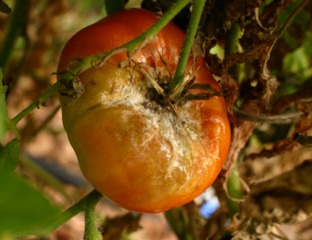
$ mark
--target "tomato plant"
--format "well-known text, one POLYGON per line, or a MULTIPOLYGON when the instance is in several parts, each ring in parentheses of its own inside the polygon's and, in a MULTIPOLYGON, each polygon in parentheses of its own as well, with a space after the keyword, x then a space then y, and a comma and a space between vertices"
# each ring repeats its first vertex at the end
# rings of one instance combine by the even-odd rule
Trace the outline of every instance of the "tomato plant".
MULTIPOLYGON (((185 37, 185 33, 172 23, 168 23, 153 39, 147 39, 131 53, 121 49, 115 51, 102 62, 90 69, 77 75, 72 86, 61 91, 61 99, 64 125, 71 143, 77 155, 81 169, 85 176, 97 190, 126 209, 143 212, 159 212, 180 206, 191 201, 213 183, 220 171, 228 152, 230 141, 230 130, 225 103, 219 86, 210 73, 200 52, 193 51, 188 61, 183 80, 184 90, 177 93, 177 88, 170 87, 175 73, 185 37)), ((66 71, 67 66, 75 64, 81 58, 91 55, 116 49, 140 35, 155 23, 159 18, 157 14, 144 10, 135 9, 119 12, 83 29, 74 35, 64 47, 59 63, 58 72, 66 71)))
POLYGON ((312 37, 311 24, 312 0, 284 1, 225 1, 186 0, 80 1, 43 1, 41 5, 34 1, 17 0, 11 1, 1 0, 0 5, 0 213, 0 238, 103 239, 250 239, 275 238, 304 239, 311 234, 311 179, 312 103, 311 99, 312 75, 311 49, 312 37), (231 146, 221 173, 212 186, 194 201, 161 214, 136 214, 112 205, 105 199, 101 201, 103 193, 119 204, 131 210, 147 212, 163 211, 181 205, 195 197, 212 182, 218 173, 226 154, 230 135, 223 96, 231 119, 231 146), (85 175, 96 188, 85 194, 90 188, 81 174, 62 124, 58 91, 61 95, 65 126, 85 175), (105 15, 111 16, 84 29, 70 40, 64 50, 57 74, 48 74, 56 71, 61 49, 75 31, 100 19, 105 15), (138 10, 115 13, 134 7, 142 8, 159 14, 138 10), (221 89, 210 74, 220 81, 221 89))

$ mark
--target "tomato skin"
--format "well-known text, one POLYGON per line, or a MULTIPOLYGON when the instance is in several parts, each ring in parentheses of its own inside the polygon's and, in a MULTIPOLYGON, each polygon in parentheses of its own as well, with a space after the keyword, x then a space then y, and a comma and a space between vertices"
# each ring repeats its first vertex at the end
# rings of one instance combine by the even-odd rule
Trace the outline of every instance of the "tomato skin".
MULTIPOLYGON (((59 70, 62 71, 66 70, 67 65, 73 58, 80 58, 97 53, 109 51, 121 46, 138 36, 154 24, 159 18, 159 16, 151 12, 140 9, 133 9, 131 10, 119 12, 101 20, 94 24, 83 29, 72 37, 68 42, 62 53, 61 60, 59 64, 59 70)), ((179 55, 183 44, 184 36, 185 38, 183 31, 176 27, 173 23, 169 23, 155 38, 149 41, 139 53, 131 57, 137 61, 141 61, 146 62, 151 65, 163 65, 159 57, 161 55, 168 65, 169 69, 174 73, 175 67, 178 61, 179 55), (150 49, 154 49, 152 56, 150 49), (154 63, 155 58, 158 60, 154 63)), ((127 59, 125 52, 124 53, 116 54, 109 60, 115 60, 117 63, 127 59)))
MULTIPOLYGON (((208 100, 198 100, 175 106, 176 114, 146 98, 149 88, 146 80, 136 66, 119 67, 120 63, 128 60, 128 55, 118 52, 110 57, 105 63, 80 74, 79 78, 85 90, 79 99, 75 100, 61 95, 63 122, 70 141, 77 155, 82 172, 94 187, 109 198, 127 209, 140 212, 159 212, 180 206, 192 200, 213 183, 219 173, 226 158, 230 142, 230 129, 223 97, 213 97, 208 100)), ((134 9, 117 13, 81 30, 68 41, 61 55, 58 71, 64 71, 71 60, 114 49, 138 36, 158 20, 159 16, 149 11, 134 9)), ((159 76, 167 79, 174 74, 185 36, 183 32, 170 22, 156 37, 146 42, 131 54, 131 60, 152 67, 159 76)), ((202 57, 198 55, 195 59, 190 58, 186 73, 192 72, 195 78, 195 82, 209 84, 216 89, 221 89, 211 75, 202 57)))

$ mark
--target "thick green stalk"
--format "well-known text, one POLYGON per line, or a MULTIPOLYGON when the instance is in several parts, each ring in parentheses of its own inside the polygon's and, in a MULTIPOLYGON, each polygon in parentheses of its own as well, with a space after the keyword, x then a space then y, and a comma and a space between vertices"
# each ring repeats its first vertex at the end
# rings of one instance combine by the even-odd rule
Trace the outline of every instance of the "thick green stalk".
POLYGON ((243 196, 241 184, 238 174, 238 170, 236 166, 232 171, 228 179, 227 184, 227 189, 228 193, 227 204, 229 212, 231 215, 232 216, 238 212, 239 210, 239 206, 238 201, 243 199, 243 196))
POLYGON ((99 233, 97 225, 96 223, 95 208, 96 205, 100 199, 96 194, 95 196, 89 197, 87 200, 85 207, 85 225, 84 240, 102 240, 102 236, 100 232, 99 233))
POLYGON ((235 21, 231 27, 231 28, 227 34, 226 39, 225 52, 225 56, 227 56, 236 52, 238 47, 240 35, 241 35, 241 30, 238 23, 236 22, 235 21))
POLYGON ((91 198, 93 202, 97 202, 103 197, 100 193, 95 190, 93 190, 87 195, 79 201, 69 208, 55 219, 50 221, 41 227, 41 235, 47 235, 60 226, 79 213, 85 210, 87 205, 90 201, 91 198))
POLYGON ((181 53, 175 75, 169 86, 170 92, 170 98, 171 100, 175 100, 182 92, 184 88, 183 83, 184 77, 184 73, 189 57, 193 44, 198 28, 198 27, 204 7, 206 0, 193 0, 193 6, 189 24, 188 29, 187 27, 186 38, 181 53))
MULTIPOLYGON (((225 50, 224 48, 225 54, 225 59, 235 53, 238 52, 239 48, 239 40, 241 36, 241 30, 238 23, 237 22, 233 22, 231 27, 227 33, 226 39, 225 50)), ((240 68, 245 66, 245 63, 240 65, 236 64, 230 67, 229 66, 228 72, 238 80, 242 78, 245 72, 240 70, 240 68)))
POLYGON ((114 50, 90 56, 85 58, 75 67, 64 73, 60 80, 53 85, 37 100, 31 104, 11 120, 16 124, 33 110, 38 107, 48 99, 52 95, 62 86, 62 82, 69 82, 76 76, 80 73, 85 71, 91 68, 95 65, 104 61, 106 57, 107 57, 115 51, 122 50, 131 52, 140 44, 147 40, 155 37, 157 33, 173 19, 186 5, 190 3, 191 0, 179 0, 153 25, 146 31, 131 41, 125 44, 114 50))

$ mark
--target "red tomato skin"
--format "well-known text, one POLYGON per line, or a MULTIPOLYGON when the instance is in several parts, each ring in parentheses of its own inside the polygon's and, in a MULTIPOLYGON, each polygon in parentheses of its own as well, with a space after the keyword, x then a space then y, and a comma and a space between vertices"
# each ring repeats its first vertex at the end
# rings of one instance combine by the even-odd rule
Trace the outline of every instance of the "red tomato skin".
MULTIPOLYGON (((159 18, 159 16, 149 11, 138 9, 133 9, 120 12, 103 19, 83 29, 72 37, 67 43, 63 50, 58 68, 60 72, 64 71, 71 60, 115 49, 132 40, 153 25, 159 18)), ((139 52, 140 53, 131 57, 137 61, 141 61, 146 62, 152 66, 159 65, 163 66, 163 64, 159 57, 161 56, 168 66, 170 70, 174 73, 175 67, 178 61, 183 42, 185 37, 184 32, 177 27, 173 23, 169 23, 159 32, 155 38, 147 42, 139 52)), ((124 51, 123 53, 116 54, 111 58, 117 62, 123 61, 127 59, 127 55, 124 51)))

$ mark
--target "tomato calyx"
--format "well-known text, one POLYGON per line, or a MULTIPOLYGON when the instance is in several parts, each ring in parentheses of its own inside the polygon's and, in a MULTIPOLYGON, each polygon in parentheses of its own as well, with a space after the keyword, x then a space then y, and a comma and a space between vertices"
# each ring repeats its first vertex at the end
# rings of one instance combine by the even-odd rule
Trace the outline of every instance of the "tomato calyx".
MULTIPOLYGON (((143 68, 139 62, 132 61, 135 65, 139 72, 143 74, 148 81, 149 81, 151 86, 147 89, 146 98, 158 104, 159 106, 171 109, 173 113, 177 114, 175 110, 175 106, 180 105, 178 106, 184 105, 187 101, 202 100, 208 100, 213 97, 224 97, 227 93, 226 89, 222 90, 218 90, 213 87, 209 84, 201 83, 196 83, 196 77, 191 75, 193 71, 191 68, 189 75, 183 76, 183 80, 180 88, 171 89, 172 85, 171 84, 173 77, 167 67, 165 62, 163 62, 166 70, 164 75, 160 73, 163 72, 155 67, 148 66, 145 64, 141 64, 145 67, 143 68), (148 68, 147 72, 144 68, 148 68)), ((161 54, 159 57, 161 58, 161 54)))
POLYGON ((217 90, 209 84, 195 83, 195 76, 192 80, 184 84, 184 88, 180 95, 176 99, 172 100, 170 98, 170 92, 171 92, 169 83, 164 83, 157 85, 163 90, 160 92, 152 86, 147 90, 146 98, 156 103, 162 107, 165 107, 169 109, 172 109, 174 113, 176 112, 174 108, 176 104, 180 106, 189 101, 202 100, 208 100, 213 97, 224 97, 228 93, 227 89, 217 90))

